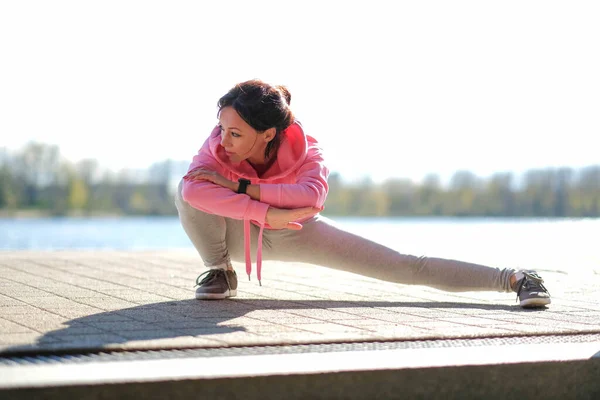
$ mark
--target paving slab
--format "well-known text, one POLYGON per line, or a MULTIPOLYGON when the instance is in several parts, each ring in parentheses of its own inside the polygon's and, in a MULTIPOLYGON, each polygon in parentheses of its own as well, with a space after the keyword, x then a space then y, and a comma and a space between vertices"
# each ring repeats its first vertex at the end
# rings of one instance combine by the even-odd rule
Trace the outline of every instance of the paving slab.
POLYGON ((234 265, 240 273, 238 297, 222 301, 198 301, 193 298, 195 278, 203 270, 198 255, 191 251, 63 251, 49 252, 9 251, 0 253, 0 355, 32 352, 75 350, 79 351, 196 348, 364 341, 502 337, 600 333, 600 276, 592 274, 584 276, 541 271, 553 298, 551 306, 540 310, 526 310, 519 307, 512 293, 482 292, 449 293, 421 286, 400 285, 312 265, 297 263, 265 262, 262 287, 255 281, 244 281, 243 265, 234 265))
POLYGON ((0 398, 89 399, 113 398, 184 399, 201 396, 211 398, 279 399, 283 392, 290 399, 321 398, 327 399, 420 398, 476 399, 481 398, 599 398, 600 389, 600 276, 541 271, 554 302, 544 310, 520 309, 512 293, 482 292, 449 293, 425 287, 394 284, 307 264, 266 262, 263 269, 263 286, 243 280, 244 265, 234 265, 241 274, 237 298, 220 301, 200 301, 193 299, 195 278, 203 269, 198 255, 192 251, 99 251, 15 252, 0 252, 0 398))

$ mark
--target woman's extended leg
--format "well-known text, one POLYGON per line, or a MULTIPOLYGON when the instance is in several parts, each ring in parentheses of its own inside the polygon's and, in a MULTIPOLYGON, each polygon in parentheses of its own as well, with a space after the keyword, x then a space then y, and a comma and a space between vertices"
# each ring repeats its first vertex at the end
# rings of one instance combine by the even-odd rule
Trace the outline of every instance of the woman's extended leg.
POLYGON ((277 231, 269 235, 271 242, 271 250, 265 253, 265 257, 286 261, 304 262, 346 271, 374 278, 397 283, 424 285, 448 291, 511 291, 510 278, 516 271, 512 269, 501 269, 454 260, 405 255, 377 243, 338 228, 331 220, 319 215, 303 224, 303 229, 299 231, 277 231))

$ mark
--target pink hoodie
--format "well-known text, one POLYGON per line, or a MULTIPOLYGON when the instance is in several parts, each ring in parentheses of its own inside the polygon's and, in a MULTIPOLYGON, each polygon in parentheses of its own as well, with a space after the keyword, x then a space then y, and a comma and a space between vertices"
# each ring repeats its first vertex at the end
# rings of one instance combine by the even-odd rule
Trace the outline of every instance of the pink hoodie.
POLYGON ((250 222, 260 225, 257 256, 257 279, 261 282, 262 256, 262 237, 264 228, 272 229, 266 222, 266 214, 270 205, 279 208, 289 209, 307 207, 323 208, 328 190, 327 178, 330 172, 324 164, 322 152, 315 139, 304 134, 302 128, 298 123, 294 123, 283 132, 276 159, 272 166, 260 178, 247 160, 234 164, 230 162, 221 144, 221 134, 218 126, 214 128, 211 134, 192 161, 188 171, 201 166, 217 172, 227 179, 237 182, 239 178, 249 179, 251 183, 260 185, 260 202, 245 194, 239 194, 208 181, 196 181, 184 180, 182 192, 183 199, 195 208, 205 212, 230 218, 244 220, 244 235, 246 270, 250 279, 252 264, 250 253, 250 222))

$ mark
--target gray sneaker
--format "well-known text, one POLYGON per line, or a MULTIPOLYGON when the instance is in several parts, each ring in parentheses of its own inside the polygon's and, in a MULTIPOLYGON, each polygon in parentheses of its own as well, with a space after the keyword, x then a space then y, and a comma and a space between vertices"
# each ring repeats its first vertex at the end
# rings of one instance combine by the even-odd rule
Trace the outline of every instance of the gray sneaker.
POLYGON ((200 275, 199 275, 196 281, 196 286, 200 286, 196 289, 195 296, 196 299, 223 299, 236 296, 238 283, 235 271, 222 269, 210 269, 200 275))
POLYGON ((517 274, 517 280, 516 284, 517 288, 517 299, 519 299, 521 307, 527 308, 542 307, 551 303, 550 294, 543 284, 543 279, 534 271, 519 271, 517 274))

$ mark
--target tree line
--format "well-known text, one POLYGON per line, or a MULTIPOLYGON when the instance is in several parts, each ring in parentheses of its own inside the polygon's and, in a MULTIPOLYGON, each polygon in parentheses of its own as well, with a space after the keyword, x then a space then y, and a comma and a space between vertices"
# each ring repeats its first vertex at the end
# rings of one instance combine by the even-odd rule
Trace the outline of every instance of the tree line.
POLYGON ((94 159, 86 159, 73 163, 63 158, 57 146, 38 143, 29 143, 18 151, 11 153, 6 150, 0 150, 0 209, 3 215, 21 214, 28 212, 57 216, 70 215, 172 215, 176 212, 173 202, 173 191, 171 180, 174 175, 184 176, 189 162, 167 160, 155 163, 145 170, 123 170, 116 172, 105 169, 94 159))
MULTIPOLYGON (((600 217, 600 164, 581 168, 550 168, 530 170, 518 175, 510 172, 500 172, 487 177, 480 177, 469 171, 457 171, 447 184, 442 184, 439 177, 433 174, 418 183, 405 179, 395 178, 376 184, 368 179, 354 183, 345 182, 339 173, 332 174, 329 181, 330 189, 324 213, 330 215, 371 216, 479 216, 502 217, 600 217)), ((73 163, 61 157, 58 146, 30 143, 14 153, 0 149, 0 212, 9 216, 19 212, 30 211, 50 215, 176 215, 173 196, 178 180, 185 174, 189 161, 163 160, 144 170, 124 170, 115 173, 102 168, 96 159, 88 159, 73 163)))
POLYGON ((368 180, 352 185, 344 184, 339 175, 335 174, 330 179, 330 193, 326 205, 330 213, 337 215, 382 216, 460 216, 497 217, 600 217, 600 166, 590 166, 575 170, 570 168, 552 168, 529 170, 519 176, 509 172, 497 173, 485 178, 479 177, 468 171, 457 171, 452 177, 448 185, 442 185, 438 176, 429 174, 421 183, 414 183, 406 179, 391 179, 381 184, 374 184, 368 180))

